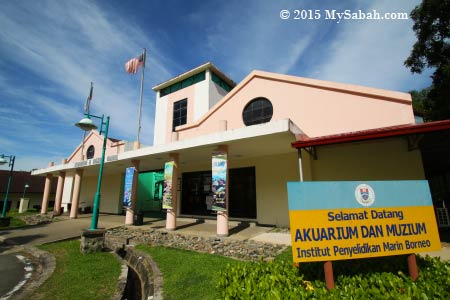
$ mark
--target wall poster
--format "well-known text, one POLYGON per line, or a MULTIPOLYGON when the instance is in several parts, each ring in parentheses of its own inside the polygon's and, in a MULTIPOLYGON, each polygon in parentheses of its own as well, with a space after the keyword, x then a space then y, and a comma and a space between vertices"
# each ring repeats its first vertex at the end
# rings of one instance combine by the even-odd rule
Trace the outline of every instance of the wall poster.
POLYGON ((174 161, 170 161, 165 163, 164 172, 164 180, 163 197, 163 201, 162 208, 165 209, 173 209, 172 198, 172 187, 173 181, 172 179, 173 177, 174 161))
POLYGON ((227 189, 226 191, 227 181, 227 153, 221 153, 213 155, 212 160, 212 189, 213 197, 212 210, 217 211, 227 211, 226 199, 226 195, 227 189))

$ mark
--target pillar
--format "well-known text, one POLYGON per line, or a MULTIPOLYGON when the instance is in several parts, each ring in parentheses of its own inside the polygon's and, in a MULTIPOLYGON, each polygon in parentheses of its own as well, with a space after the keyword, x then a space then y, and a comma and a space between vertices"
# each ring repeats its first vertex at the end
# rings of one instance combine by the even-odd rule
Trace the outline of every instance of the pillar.
POLYGON ((76 218, 77 218, 78 214, 79 198, 81 186, 81 182, 83 171, 83 169, 77 169, 75 173, 74 180, 74 184, 72 197, 71 204, 70 217, 71 219, 76 218))
MULTIPOLYGON (((43 197, 41 208, 41 214, 46 214, 48 210, 49 197, 51 186, 52 174, 50 173, 46 175, 45 182, 43 197)), ((48 166, 48 167, 52 167, 54 165, 53 162, 50 162, 48 166)))
POLYGON ((65 177, 65 172, 61 171, 60 170, 58 177, 57 187, 55 200, 54 209, 54 215, 60 215, 61 213, 61 207, 63 190, 65 177))
POLYGON ((129 225, 133 224, 134 214, 136 210, 137 195, 138 189, 138 181, 139 169, 140 161, 138 160, 131 160, 132 164, 135 169, 134 171, 133 178, 131 196, 131 208, 127 208, 126 210, 125 225, 129 225))
POLYGON ((171 209, 167 209, 166 222, 166 230, 167 230, 171 231, 176 229, 177 207, 177 200, 178 194, 177 196, 178 184, 178 173, 179 157, 178 153, 174 153, 170 154, 170 160, 168 161, 173 161, 174 163, 172 177, 172 191, 171 189, 172 197, 172 207, 171 209))
MULTIPOLYGON (((228 225, 229 227, 228 216, 228 206, 229 190, 228 186, 229 182, 228 175, 228 168, 229 168, 228 164, 228 160, 227 158, 226 165, 226 179, 225 194, 226 210, 224 211, 217 211, 217 236, 220 237, 225 237, 229 235, 229 230, 228 225)), ((228 153, 228 148, 226 145, 222 145, 217 148, 216 153, 219 154, 223 154, 227 155, 228 153)))

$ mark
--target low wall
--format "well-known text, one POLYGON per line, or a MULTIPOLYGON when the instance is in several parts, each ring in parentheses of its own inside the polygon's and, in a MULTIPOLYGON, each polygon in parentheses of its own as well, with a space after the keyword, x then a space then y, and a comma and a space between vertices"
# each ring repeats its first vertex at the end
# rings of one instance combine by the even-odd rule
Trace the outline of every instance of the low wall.
POLYGON ((162 275, 157 266, 150 256, 143 252, 135 249, 133 246, 128 245, 128 239, 113 237, 106 234, 105 239, 105 247, 106 247, 115 251, 123 258, 127 265, 131 270, 128 274, 127 286, 125 289, 125 293, 132 293, 134 299, 140 299, 145 300, 149 299, 158 300, 162 300, 162 275), (134 280, 139 279, 139 287, 134 280), (140 290, 136 292, 135 288, 140 288, 140 290))

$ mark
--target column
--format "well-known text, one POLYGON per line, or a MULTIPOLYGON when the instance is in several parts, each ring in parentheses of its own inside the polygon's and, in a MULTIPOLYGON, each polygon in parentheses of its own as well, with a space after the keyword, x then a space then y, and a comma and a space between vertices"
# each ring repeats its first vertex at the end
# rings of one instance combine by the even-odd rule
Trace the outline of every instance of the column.
MULTIPOLYGON (((226 173, 225 182, 225 210, 218 210, 217 213, 217 232, 216 232, 218 237, 225 237, 229 235, 229 230, 228 225, 229 227, 228 216, 228 200, 229 196, 228 181, 228 161, 227 157, 228 151, 228 147, 225 145, 220 145, 217 149, 213 155, 218 155, 222 154, 225 158, 225 175, 226 173)), ((215 169, 214 161, 212 168, 215 169)), ((213 178, 214 176, 214 170, 213 171, 213 178)), ((214 177, 213 180, 214 182, 214 177)))
MULTIPOLYGON (((52 174, 50 173, 46 175, 44 190, 43 197, 41 208, 41 214, 46 214, 48 210, 49 197, 51 186, 52 174)), ((55 164, 52 162, 50 162, 48 166, 49 167, 51 167, 55 164)))
MULTIPOLYGON (((138 188, 138 183, 139 169, 140 161, 138 160, 131 160, 132 164, 135 169, 134 171, 133 178, 131 196, 131 208, 127 208, 126 210, 125 225, 129 225, 133 224, 134 214, 135 214, 137 198, 138 188)), ((137 143, 139 142, 134 142, 137 143)))
MULTIPOLYGON (((173 161, 172 183, 171 194, 171 207, 173 208, 168 208, 167 210, 166 221, 166 230, 171 231, 176 229, 177 207, 177 200, 178 194, 177 196, 178 184, 178 174, 179 154, 177 153, 171 153, 170 156, 169 162, 173 161)), ((165 175, 165 181, 166 179, 166 173, 165 175)))
POLYGON ((71 204, 70 217, 71 219, 76 218, 78 214, 79 198, 81 186, 81 182, 83 171, 83 169, 77 169, 75 175, 74 180, 74 184, 72 197, 71 204))
POLYGON ((54 209, 54 215, 60 215, 61 213, 61 208, 63 189, 65 177, 65 173, 64 171, 60 171, 58 177, 57 187, 55 200, 54 209))

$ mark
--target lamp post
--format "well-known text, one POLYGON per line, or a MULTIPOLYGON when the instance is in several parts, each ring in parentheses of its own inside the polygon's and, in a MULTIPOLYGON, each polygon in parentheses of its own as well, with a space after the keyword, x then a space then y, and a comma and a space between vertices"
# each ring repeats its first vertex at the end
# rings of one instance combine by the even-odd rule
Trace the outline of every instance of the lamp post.
POLYGON ((3 165, 9 163, 10 169, 10 173, 9 175, 7 188, 6 193, 4 200, 4 203, 1 217, 2 219, 6 218, 6 210, 8 201, 8 197, 11 183, 13 174, 14 163, 15 161, 15 156, 11 155, 11 156, 4 155, 0 155, 0 165, 3 165), (9 158, 9 160, 8 160, 4 158, 9 158))
POLYGON ((30 184, 25 184, 24 187, 23 196, 22 194, 22 199, 26 198, 25 197, 25 195, 27 188, 31 187, 28 185, 30 184))
POLYGON ((110 117, 108 116, 106 117, 106 121, 104 121, 104 115, 100 116, 93 115, 85 112, 85 117, 74 125, 85 131, 89 131, 98 128, 91 119, 91 117, 101 119, 100 134, 104 133, 104 138, 103 142, 102 153, 100 164, 98 177, 97 188, 94 200, 93 212, 91 220, 90 230, 96 230, 98 223, 99 211, 101 196, 101 187, 103 170, 105 154, 106 147, 106 143, 108 136, 109 123, 110 117))

